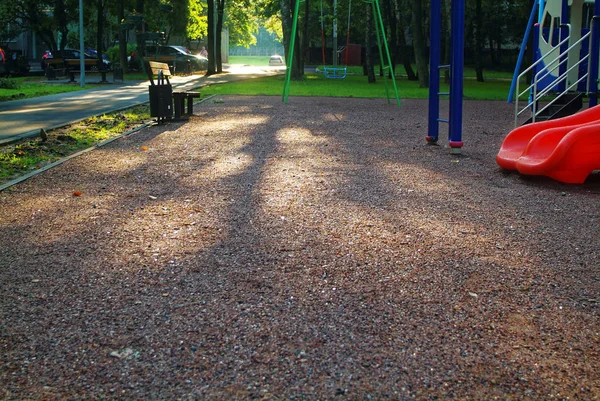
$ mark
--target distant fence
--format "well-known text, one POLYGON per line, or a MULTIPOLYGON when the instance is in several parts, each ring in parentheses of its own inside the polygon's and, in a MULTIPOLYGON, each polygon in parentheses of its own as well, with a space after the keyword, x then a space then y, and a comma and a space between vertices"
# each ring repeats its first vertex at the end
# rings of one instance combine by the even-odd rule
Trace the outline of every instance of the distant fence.
POLYGON ((229 55, 232 56, 269 56, 277 54, 282 55, 284 54, 284 50, 282 46, 280 47, 273 47, 251 48, 230 48, 229 55))

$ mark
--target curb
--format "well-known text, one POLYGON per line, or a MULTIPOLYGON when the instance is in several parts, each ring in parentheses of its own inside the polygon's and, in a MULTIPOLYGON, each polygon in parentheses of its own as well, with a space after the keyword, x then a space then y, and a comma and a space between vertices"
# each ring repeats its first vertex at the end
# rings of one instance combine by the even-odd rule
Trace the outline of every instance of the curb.
MULTIPOLYGON (((39 169, 33 171, 0 185, 0 192, 1 192, 13 186, 61 164, 71 159, 79 156, 106 145, 116 140, 133 134, 143 129, 156 124, 156 121, 151 121, 126 132, 113 137, 70 155, 64 157, 39 169)), ((215 94, 194 103, 195 104, 200 104, 216 96, 215 94)), ((116 109, 110 112, 114 112, 127 109, 134 106, 116 109)), ((73 122, 81 121, 91 117, 91 116, 73 122)), ((39 130, 35 131, 35 135, 39 135, 39 130)), ((149 102, 139 103, 144 104, 149 102)))

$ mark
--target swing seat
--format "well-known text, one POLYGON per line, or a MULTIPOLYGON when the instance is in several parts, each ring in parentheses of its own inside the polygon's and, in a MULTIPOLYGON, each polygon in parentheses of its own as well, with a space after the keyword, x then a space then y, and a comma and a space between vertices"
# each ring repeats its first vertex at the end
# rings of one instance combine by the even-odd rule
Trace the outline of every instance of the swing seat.
POLYGON ((345 67, 324 67, 324 75, 326 78, 337 79, 342 79, 346 77, 347 72, 347 68, 345 67))

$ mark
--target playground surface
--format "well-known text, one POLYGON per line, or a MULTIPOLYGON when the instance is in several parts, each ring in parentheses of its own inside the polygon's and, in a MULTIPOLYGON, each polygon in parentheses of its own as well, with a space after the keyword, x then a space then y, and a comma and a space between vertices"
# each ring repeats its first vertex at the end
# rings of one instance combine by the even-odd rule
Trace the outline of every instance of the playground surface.
POLYGON ((286 106, 278 97, 222 96, 200 103, 190 121, 149 127, 36 176, 0 194, 0 281, 3 287, 0 305, 0 380, 4 399, 261 399, 265 400, 468 399, 556 399, 589 400, 600 398, 600 282, 599 227, 600 177, 593 175, 582 185, 566 185, 546 178, 524 177, 501 170, 494 159, 503 139, 512 128, 513 106, 502 102, 464 101, 463 154, 451 155, 440 134, 440 146, 426 145, 427 100, 403 100, 401 109, 381 99, 291 98, 286 106))

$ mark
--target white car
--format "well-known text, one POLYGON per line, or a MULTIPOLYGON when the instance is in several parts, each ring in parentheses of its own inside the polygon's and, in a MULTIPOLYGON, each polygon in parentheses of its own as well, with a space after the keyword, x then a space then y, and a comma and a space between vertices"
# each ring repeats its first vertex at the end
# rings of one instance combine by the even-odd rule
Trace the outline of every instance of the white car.
POLYGON ((285 64, 283 59, 282 56, 278 55, 273 55, 272 57, 271 55, 269 62, 269 66, 284 66, 285 64))

